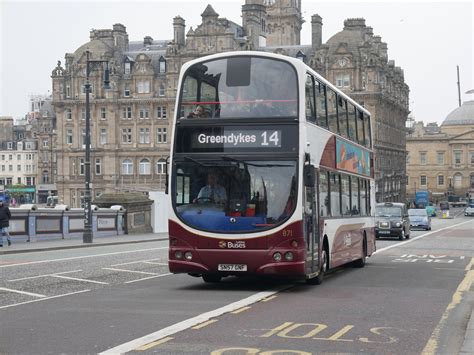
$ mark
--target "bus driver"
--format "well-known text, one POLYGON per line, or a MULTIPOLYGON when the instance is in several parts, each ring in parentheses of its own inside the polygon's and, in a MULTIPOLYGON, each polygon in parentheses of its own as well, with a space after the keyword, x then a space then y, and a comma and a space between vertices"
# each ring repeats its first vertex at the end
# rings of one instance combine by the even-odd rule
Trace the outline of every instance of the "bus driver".
POLYGON ((218 179, 216 172, 209 172, 207 176, 207 184, 202 187, 197 197, 194 201, 195 203, 200 202, 209 202, 219 204, 225 204, 227 199, 226 191, 224 187, 216 183, 218 179))

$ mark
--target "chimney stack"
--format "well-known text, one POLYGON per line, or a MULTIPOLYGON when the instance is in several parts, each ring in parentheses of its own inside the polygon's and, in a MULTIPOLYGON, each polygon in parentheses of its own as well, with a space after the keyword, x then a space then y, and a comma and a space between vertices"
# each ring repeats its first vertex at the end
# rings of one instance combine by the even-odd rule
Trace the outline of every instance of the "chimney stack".
POLYGON ((321 46, 322 42, 322 18, 317 14, 316 14, 311 17, 312 33, 312 50, 316 50, 321 46))

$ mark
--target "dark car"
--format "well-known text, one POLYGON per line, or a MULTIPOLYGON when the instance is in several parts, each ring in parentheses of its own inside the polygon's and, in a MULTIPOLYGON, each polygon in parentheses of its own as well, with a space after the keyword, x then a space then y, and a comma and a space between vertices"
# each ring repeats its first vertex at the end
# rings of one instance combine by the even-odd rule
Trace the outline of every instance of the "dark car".
POLYGON ((375 209, 376 222, 375 229, 376 238, 385 237, 397 237, 401 240, 406 238, 408 239, 410 235, 410 221, 407 212, 406 206, 402 203, 384 202, 386 203, 377 203, 375 209))
POLYGON ((431 216, 429 216, 426 210, 427 209, 408 209, 408 214, 410 222, 410 227, 413 228, 419 228, 427 230, 431 230, 431 216))

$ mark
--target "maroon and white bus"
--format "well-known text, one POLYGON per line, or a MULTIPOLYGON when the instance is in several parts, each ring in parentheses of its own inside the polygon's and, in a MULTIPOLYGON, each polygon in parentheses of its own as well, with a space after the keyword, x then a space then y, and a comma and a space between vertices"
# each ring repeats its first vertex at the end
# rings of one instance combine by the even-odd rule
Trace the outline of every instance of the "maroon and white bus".
POLYGON ((256 52, 232 52, 207 56, 186 63, 181 70, 176 107, 168 183, 170 200, 169 223, 169 268, 172 273, 187 273, 193 276, 202 276, 205 282, 218 282, 223 276, 250 274, 273 275, 304 279, 319 285, 327 270, 348 263, 363 267, 367 258, 375 251, 374 219, 373 214, 374 199, 373 160, 370 113, 298 59, 280 55, 256 52))

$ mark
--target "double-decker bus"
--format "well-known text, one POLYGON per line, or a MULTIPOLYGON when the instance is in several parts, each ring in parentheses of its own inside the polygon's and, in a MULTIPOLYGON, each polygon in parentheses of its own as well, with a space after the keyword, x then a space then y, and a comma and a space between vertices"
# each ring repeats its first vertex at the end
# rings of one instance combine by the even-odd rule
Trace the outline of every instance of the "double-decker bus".
POLYGON ((170 201, 169 222, 169 268, 172 273, 185 273, 202 278, 207 282, 219 282, 223 276, 251 274, 283 276, 320 284, 327 270, 349 263, 362 268, 375 249, 373 207, 375 203, 373 160, 370 113, 298 59, 280 55, 256 52, 230 52, 203 57, 186 63, 182 68, 179 79, 168 181, 170 201))

